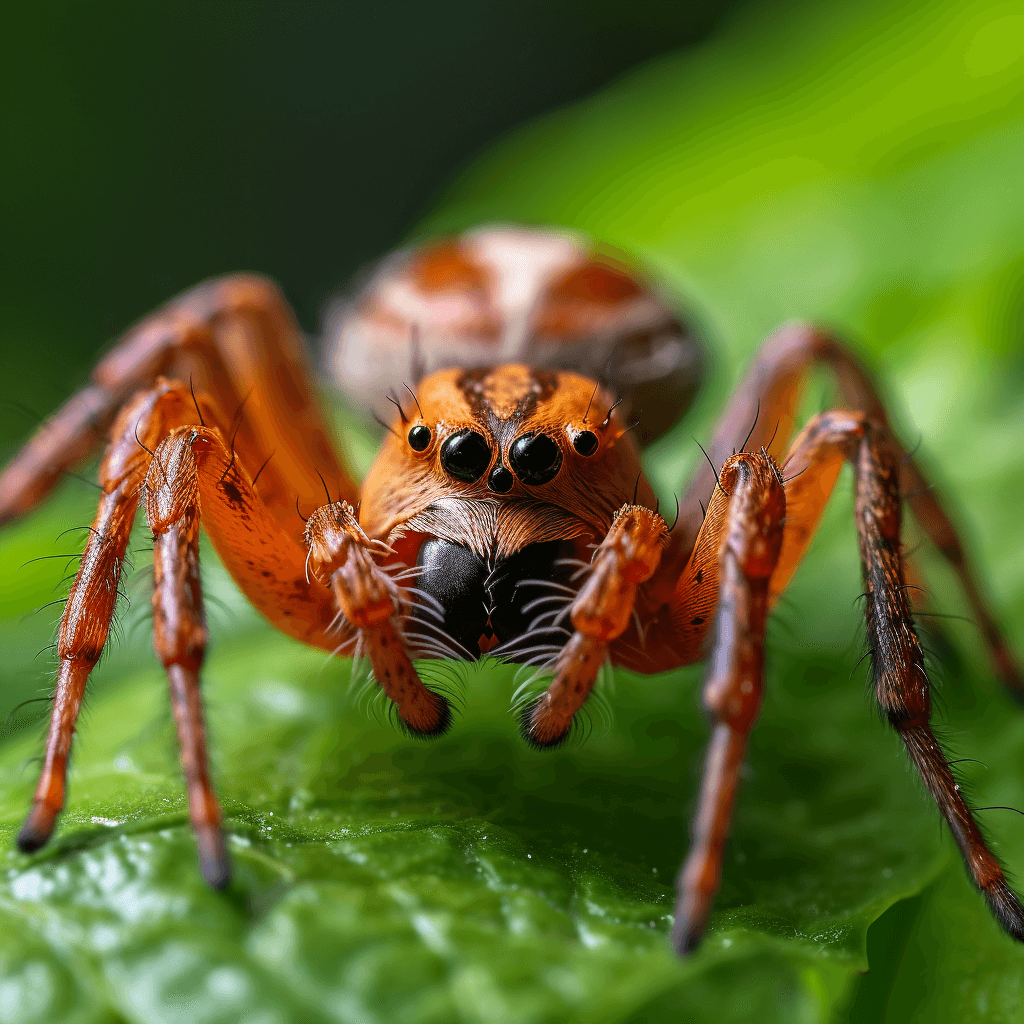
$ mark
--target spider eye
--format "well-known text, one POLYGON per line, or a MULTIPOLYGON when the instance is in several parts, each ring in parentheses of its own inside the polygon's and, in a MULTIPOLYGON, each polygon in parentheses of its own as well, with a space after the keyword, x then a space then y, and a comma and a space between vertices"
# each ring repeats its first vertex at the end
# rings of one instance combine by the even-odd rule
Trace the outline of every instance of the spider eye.
POLYGON ((441 447, 441 462, 444 469, 458 479, 468 482, 472 482, 479 478, 491 461, 491 451, 484 437, 478 432, 471 430, 465 430, 448 438, 441 447))
POLYGON ((421 452, 425 450, 429 445, 431 440, 431 432, 429 428, 423 425, 418 425, 411 428, 408 434, 408 441, 410 446, 414 451, 421 452))
POLYGON ((538 485, 546 483, 553 479, 558 472, 562 461, 562 454, 556 442, 549 436, 539 433, 523 435, 514 442, 509 451, 509 460, 512 468, 523 483, 530 485, 538 485))
POLYGON ((597 451, 599 444, 598 438, 592 431, 584 430, 575 436, 573 440, 573 446, 576 452, 584 457, 588 457, 592 455, 597 451))

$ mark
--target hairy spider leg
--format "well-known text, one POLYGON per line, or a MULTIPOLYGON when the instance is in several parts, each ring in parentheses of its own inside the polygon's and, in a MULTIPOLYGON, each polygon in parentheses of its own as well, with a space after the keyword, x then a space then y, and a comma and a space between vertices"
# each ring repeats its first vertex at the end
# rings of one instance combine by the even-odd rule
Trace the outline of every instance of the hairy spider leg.
POLYGON ((122 567, 152 451, 168 430, 193 414, 190 397, 187 406, 181 393, 161 385, 138 395, 123 408, 113 428, 111 440, 101 464, 99 478, 102 489, 98 510, 61 618, 57 650, 58 670, 43 766, 29 815, 17 839, 22 851, 38 850, 49 838, 65 799, 67 766, 74 730, 89 675, 106 643, 115 608, 122 567))
POLYGON ((423 685, 411 664, 395 625, 402 612, 402 597, 398 587, 373 557, 388 554, 387 546, 369 539, 358 525, 352 508, 346 501, 322 506, 309 515, 301 542, 265 508, 244 468, 234 460, 219 430, 194 425, 173 430, 157 451, 162 493, 175 515, 185 515, 188 507, 201 508, 202 525, 226 568, 254 607, 279 630, 303 642, 333 652, 340 650, 368 654, 378 682, 396 704, 403 720, 414 733, 433 736, 443 732, 451 720, 447 701, 423 685))
POLYGON ((281 521, 293 514, 296 497, 307 508, 319 503, 319 470, 341 497, 355 501, 359 489, 336 455, 314 392, 310 362, 295 317, 275 284, 256 275, 235 275, 211 280, 189 290, 127 332, 94 369, 91 384, 77 393, 31 437, 0 476, 0 525, 27 513, 47 495, 64 471, 76 465, 101 444, 120 406, 137 391, 150 387, 160 374, 191 382, 196 392, 205 392, 220 411, 230 446, 252 475, 260 472, 260 493, 268 509, 281 521))
POLYGON ((770 455, 741 453, 727 460, 720 473, 721 487, 716 487, 706 521, 717 525, 706 532, 721 538, 717 560, 720 576, 718 609, 714 629, 714 644, 703 689, 703 702, 713 718, 701 790, 691 830, 691 848, 678 878, 678 893, 672 936, 678 952, 683 956, 693 950, 704 932, 721 876, 723 856, 747 741, 760 710, 763 694, 765 624, 769 610, 769 582, 781 551, 787 501, 781 472, 770 455))
MULTIPOLYGON (((863 413, 833 412, 812 421, 789 449, 787 482, 767 450, 728 458, 717 476, 695 545, 666 603, 659 580, 666 568, 653 557, 645 586, 624 586, 621 557, 609 538, 595 553, 594 569, 573 605, 574 627, 580 608, 580 625, 555 665, 557 678, 524 718, 524 735, 538 746, 554 746, 567 734, 572 718, 586 700, 603 658, 647 672, 664 670, 711 656, 704 698, 715 717, 691 852, 681 875, 675 941, 682 954, 694 947, 703 932, 721 873, 721 857, 747 737, 760 703, 764 621, 806 552, 845 460, 854 461, 858 489, 857 522, 866 579, 880 578, 880 598, 869 605, 869 630, 877 663, 884 653, 889 667, 880 671, 879 698, 951 827, 976 882, 1009 934, 1024 938, 1024 914, 956 788, 950 769, 929 727, 930 695, 906 589, 904 563, 899 548, 900 468, 884 427, 863 413), (905 723, 900 703, 914 673, 923 681, 914 693, 919 704, 905 723), (895 521, 884 523, 889 534, 878 534, 878 518, 886 503, 895 502, 895 521), (818 436, 831 432, 841 438, 824 445, 818 436), (588 623, 581 609, 601 609, 588 623)), ((623 538, 631 538, 641 526, 640 520, 623 519, 623 538)))
MULTIPOLYGON (((899 468, 883 428, 861 412, 832 411, 814 418, 794 442, 786 461, 791 470, 781 504, 772 494, 784 485, 769 456, 737 455, 723 466, 685 578, 694 579, 695 566, 704 561, 704 579, 715 578, 707 557, 712 547, 721 546, 717 564, 720 596, 704 700, 715 716, 690 851, 681 873, 673 936, 680 954, 692 951, 702 935, 721 874, 721 859, 746 742, 760 703, 764 621, 807 550, 844 461, 854 465, 856 493, 855 517, 867 593, 867 624, 875 670, 876 696, 950 827, 974 881, 1006 932, 1024 941, 1024 911, 962 797, 951 770, 930 726, 931 691, 907 593, 900 543, 901 506, 899 468), (777 478, 755 484, 759 505, 773 513, 743 537, 756 560, 745 565, 739 556, 733 524, 750 516, 740 511, 749 499, 743 480, 736 481, 731 471, 738 459, 769 464, 777 478), (723 709, 737 719, 723 722, 723 709)), ((695 607, 684 599, 678 607, 687 618, 695 607)))
MULTIPOLYGON (((905 745, 911 759, 951 829, 973 881, 985 897, 995 917, 1009 934, 1024 942, 1024 911, 962 796, 951 769, 929 725, 931 713, 931 689, 915 627, 907 588, 900 540, 901 510, 899 468, 879 426, 863 413, 834 411, 813 418, 793 444, 790 462, 802 474, 787 484, 787 498, 805 478, 818 479, 818 466, 829 467, 840 457, 852 463, 855 475, 855 513, 866 594, 866 620, 873 665, 876 700, 905 745)), ((775 595, 803 553, 798 543, 790 541, 787 520, 787 539, 770 587, 775 595)), ((800 487, 803 501, 823 507, 830 497, 831 485, 815 492, 811 484, 800 487)))
POLYGON ((249 475, 229 447, 217 408, 202 394, 195 396, 186 385, 160 379, 156 386, 130 399, 119 415, 99 473, 103 495, 62 619, 58 647, 59 669, 43 768, 30 813, 17 841, 24 851, 36 850, 49 839, 65 797, 67 768, 73 733, 88 677, 108 637, 124 557, 141 492, 145 492, 147 513, 154 536, 154 646, 167 671, 189 797, 190 818, 197 837, 203 873, 213 885, 225 885, 229 874, 217 802, 209 779, 198 677, 206 641, 198 563, 199 518, 229 571, 258 610, 283 631, 300 640, 332 651, 338 644, 337 612, 330 590, 306 576, 307 548, 289 528, 275 519, 256 495, 249 475))
POLYGON ((605 538, 594 553, 591 570, 573 602, 570 617, 574 632, 554 663, 555 676, 547 690, 523 716, 523 734, 531 744, 541 747, 550 747, 562 742, 568 734, 574 716, 587 700, 613 641, 622 635, 631 622, 638 587, 653 575, 668 537, 667 525, 659 514, 643 506, 625 505, 618 512, 605 538))
POLYGON ((310 572, 316 579, 332 588, 339 609, 347 622, 358 630, 359 640, 357 652, 368 655, 377 682, 396 706, 400 718, 414 734, 425 737, 436 736, 446 731, 452 720, 448 701, 422 683, 409 657, 404 640, 394 623, 402 617, 404 599, 399 587, 373 559, 374 551, 387 553, 386 544, 370 540, 359 525, 352 507, 345 501, 323 506, 312 513, 307 524, 310 572))
POLYGON ((194 457, 190 447, 178 443, 178 435, 172 434, 156 448, 146 479, 146 511, 154 542, 153 644, 166 672, 187 789, 189 817, 196 840, 202 874, 211 886, 222 889, 230 879, 230 865, 221 825, 220 807, 210 779, 199 675, 208 641, 199 566, 199 508, 194 466, 187 465, 194 457))
MULTIPOLYGON (((892 433, 886 407, 869 372, 840 340, 828 332, 801 324, 790 324, 773 333, 760 348, 754 362, 732 396, 707 450, 709 461, 700 463, 681 505, 681 512, 661 567, 651 587, 665 600, 690 556, 704 520, 703 508, 715 485, 714 470, 745 442, 748 451, 757 451, 762 446, 774 454, 785 450, 793 432, 794 414, 807 378, 815 363, 827 366, 835 377, 846 406, 860 411, 883 430, 881 441, 897 462, 902 494, 919 525, 955 571, 1001 681, 1017 702, 1024 704, 1024 673, 1009 647, 953 521, 948 500, 931 487, 913 457, 892 433)), ((793 481, 800 466, 785 465, 785 476, 793 481)), ((838 473, 842 459, 830 464, 828 471, 838 473)), ((782 561, 792 569, 796 564, 784 556, 782 561)), ((812 490, 818 487, 812 479, 808 481, 812 490)), ((775 597, 781 589, 772 587, 775 597)))

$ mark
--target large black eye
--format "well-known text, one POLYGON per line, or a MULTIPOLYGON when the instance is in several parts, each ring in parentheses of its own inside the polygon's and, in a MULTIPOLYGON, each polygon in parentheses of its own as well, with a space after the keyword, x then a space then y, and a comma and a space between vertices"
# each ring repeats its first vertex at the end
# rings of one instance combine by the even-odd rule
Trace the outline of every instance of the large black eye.
POLYGON ((418 452, 422 452, 429 446, 431 438, 431 433, 429 428, 423 425, 417 425, 410 429, 408 436, 408 441, 412 449, 418 452))
POLYGON ((562 456, 560 449, 554 440, 545 434, 527 434, 517 439, 512 445, 509 451, 509 458, 512 468, 523 483, 530 485, 538 485, 546 483, 553 479, 561 466, 562 456))
POLYGON ((467 482, 472 482, 479 478, 491 461, 491 451, 484 437, 478 432, 471 430, 465 430, 448 438, 441 447, 441 462, 444 469, 454 477, 467 482))

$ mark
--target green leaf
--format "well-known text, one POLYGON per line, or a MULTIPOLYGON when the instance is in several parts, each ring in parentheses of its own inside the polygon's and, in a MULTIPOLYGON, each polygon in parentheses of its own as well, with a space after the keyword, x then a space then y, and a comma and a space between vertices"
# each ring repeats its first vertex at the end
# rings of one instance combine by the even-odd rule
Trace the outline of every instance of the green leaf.
POLYGON ((904 945, 898 971, 887 1001, 885 1022, 898 1022, 917 1018, 941 1024, 980 1019, 997 1024, 1020 1021, 1020 1010, 1024 1002, 1024 977, 1018 948, 1007 943, 961 872, 947 873, 925 900, 904 945), (919 983, 922 978, 929 979, 926 991, 919 983))
MULTIPOLYGON (((0 901, 0 1019, 63 1021, 595 1022, 866 1019, 995 1020, 1020 1017, 1023 953, 992 925, 891 732, 879 725, 855 668, 860 654, 857 562, 847 476, 769 634, 769 695, 752 741, 722 888, 707 941, 689 962, 677 962, 667 944, 674 874, 684 853, 707 729, 699 709, 700 667, 648 678, 618 672, 591 700, 589 738, 552 753, 526 749, 509 712, 515 672, 494 665, 431 667, 460 698, 460 716, 449 736, 429 744, 404 737, 350 667, 298 647, 257 622, 207 551, 203 553, 214 640, 204 676, 216 779, 228 818, 236 878, 226 895, 206 890, 196 868, 161 672, 146 653, 145 622, 100 671, 77 739, 69 803, 53 845, 32 859, 8 852, 0 901)), ((650 463, 668 504, 700 453, 689 438, 707 434, 724 394, 763 334, 790 316, 819 318, 842 327, 876 363, 903 412, 899 419, 962 506, 998 606, 1019 639, 1024 623, 1024 568, 1017 552, 1024 479, 1022 369, 1017 352, 1024 215, 1021 83, 1009 38, 1015 14, 1006 7, 950 4, 892 11, 884 5, 796 6, 785 16, 752 12, 707 47, 641 70, 588 102, 526 128, 470 169, 427 224, 434 229, 493 219, 570 223, 641 254, 688 303, 718 352, 718 371, 696 415, 657 446, 650 463)), ((944 734, 956 755, 985 761, 961 765, 977 805, 1024 806, 1024 720, 995 684, 971 627, 950 621, 935 661, 942 682, 944 734)), ((59 560, 16 571, 27 558, 58 552, 49 538, 88 519, 90 496, 71 490, 3 539, 3 578, 22 580, 4 596, 2 633, 11 706, 38 684, 18 615, 43 600, 60 574, 59 560)), ((13 735, 0 751, 0 840, 9 851, 32 790, 39 730, 13 735)), ((985 823, 1010 867, 1024 865, 1024 825, 1009 812, 985 812, 985 823)), ((935 606, 959 614, 963 602, 934 557, 923 555, 935 606)))
MULTIPOLYGON (((811 777, 780 787, 772 781, 782 764, 751 780, 752 814, 737 833, 734 862, 756 862, 764 898, 749 906, 752 881, 741 873, 723 893, 720 927, 701 957, 684 966, 674 961, 665 942, 673 873, 686 837, 683 810, 695 788, 703 729, 694 702, 695 672, 660 679, 624 678, 616 682, 616 728, 597 731, 584 748, 545 755, 523 747, 508 712, 512 674, 487 666, 466 674, 464 713, 450 736, 433 745, 399 737, 389 723, 369 721, 347 690, 346 666, 323 667, 323 657, 269 636, 221 646, 206 672, 217 774, 232 833, 237 880, 228 898, 206 890, 195 868, 159 671, 152 671, 106 696, 80 731, 72 799, 53 849, 33 859, 9 854, 9 895, 3 905, 14 930, 39 933, 68 957, 69 974, 84 988, 102 988, 128 1020, 233 1019, 255 998, 289 1016, 312 1004, 330 1019, 601 1020, 624 1019, 653 999, 688 999, 695 974, 711 988, 756 963, 765 974, 764 1007, 784 996, 774 1019, 813 1019, 823 992, 841 991, 868 918, 850 913, 872 867, 871 851, 836 843, 853 829, 829 804, 877 818, 870 779, 846 779, 833 749, 811 777), (793 839, 793 822, 817 821, 826 833, 793 839), (187 1018, 208 998, 207 1016, 187 1018), (845 874, 845 897, 833 886, 845 874)), ((8 844, 31 790, 26 771, 4 799, 8 844)), ((895 852, 886 899, 912 888, 918 868, 895 852)), ((935 869, 945 861, 924 813, 921 837, 935 869)), ((36 744, 29 739, 8 746, 6 763, 16 765, 36 744)), ((886 756, 886 738, 869 720, 863 736, 886 756)), ((904 786, 903 811, 915 811, 913 786, 904 786)), ((832 747, 828 735, 817 735, 813 746, 832 747)))

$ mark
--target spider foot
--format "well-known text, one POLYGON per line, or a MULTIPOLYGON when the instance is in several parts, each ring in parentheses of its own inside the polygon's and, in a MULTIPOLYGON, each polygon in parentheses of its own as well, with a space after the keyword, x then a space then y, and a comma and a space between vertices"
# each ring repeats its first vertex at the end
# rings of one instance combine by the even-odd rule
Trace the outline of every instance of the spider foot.
POLYGON ((607 656, 607 643, 603 640, 576 631, 571 637, 558 657, 555 667, 555 677, 545 692, 527 707, 521 719, 521 732, 527 743, 538 749, 549 749, 561 745, 569 736, 575 715, 587 700, 594 685, 599 671, 607 656))
POLYGON ((706 926, 706 914, 699 919, 686 912, 683 908, 678 908, 675 914, 671 937, 672 944, 679 956, 686 957, 693 953, 699 945, 703 936, 706 926))
POLYGON ((43 847, 51 838, 59 812, 59 808, 53 808, 41 802, 35 802, 23 826, 19 832, 16 840, 18 848, 24 853, 34 853, 43 847))
POLYGON ((520 733, 527 744, 536 749, 553 749, 562 745, 567 739, 571 731, 572 717, 566 721, 552 713, 550 702, 547 698, 547 694, 543 694, 529 704, 522 713, 520 719, 520 733))
POLYGON ((982 891, 991 911, 1005 931, 1015 939, 1024 942, 1024 910, 1017 896, 1002 877, 982 889, 982 891))
POLYGON ((208 885, 219 890, 226 888, 231 879, 231 868, 224 833, 218 824, 196 824, 193 829, 198 852, 201 872, 208 885))
POLYGON ((445 697, 427 688, 421 705, 417 710, 415 721, 411 721, 407 715, 408 711, 399 710, 399 717, 409 733, 416 738, 429 739, 437 738, 445 734, 453 723, 453 715, 450 703, 445 697))

